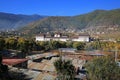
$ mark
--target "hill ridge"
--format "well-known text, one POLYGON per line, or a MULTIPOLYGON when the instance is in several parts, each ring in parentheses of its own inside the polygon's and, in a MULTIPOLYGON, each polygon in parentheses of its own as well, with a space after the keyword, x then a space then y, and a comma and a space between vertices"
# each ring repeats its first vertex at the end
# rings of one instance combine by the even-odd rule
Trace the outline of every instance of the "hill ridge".
POLYGON ((22 32, 26 32, 28 34, 39 34, 41 32, 47 32, 58 31, 56 30, 61 31, 66 31, 64 32, 72 30, 76 31, 77 29, 77 31, 83 29, 87 29, 91 27, 96 29, 101 26, 110 27, 110 26, 113 27, 117 25, 119 28, 120 24, 120 9, 115 9, 113 10, 95 10, 95 11, 80 15, 68 17, 69 16, 62 16, 64 17, 57 16, 53 16, 45 18, 41 20, 39 20, 26 26, 23 26, 25 27, 21 29, 22 32))

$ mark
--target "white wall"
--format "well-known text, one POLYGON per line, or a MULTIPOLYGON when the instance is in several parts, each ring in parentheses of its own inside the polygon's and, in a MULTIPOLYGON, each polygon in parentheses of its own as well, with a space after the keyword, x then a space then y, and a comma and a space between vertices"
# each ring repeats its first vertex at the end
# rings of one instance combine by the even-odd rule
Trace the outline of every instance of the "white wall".
POLYGON ((45 38, 45 41, 50 41, 52 39, 50 38, 45 38))
POLYGON ((69 39, 67 38, 60 38, 59 41, 65 41, 65 42, 69 39))
POLYGON ((89 42, 89 36, 79 36, 79 38, 78 39, 83 42, 89 42))
MULTIPOLYGON (((43 36, 36 36, 36 41, 48 41, 52 40, 59 41, 65 41, 65 42, 70 39, 68 38, 46 38, 43 36)), ((80 36, 77 38, 71 39, 71 41, 86 42, 89 42, 89 36, 80 36)))
POLYGON ((89 42, 89 36, 79 36, 78 38, 72 39, 72 41, 85 42, 89 42))
POLYGON ((44 41, 44 36, 36 36, 36 41, 44 41))

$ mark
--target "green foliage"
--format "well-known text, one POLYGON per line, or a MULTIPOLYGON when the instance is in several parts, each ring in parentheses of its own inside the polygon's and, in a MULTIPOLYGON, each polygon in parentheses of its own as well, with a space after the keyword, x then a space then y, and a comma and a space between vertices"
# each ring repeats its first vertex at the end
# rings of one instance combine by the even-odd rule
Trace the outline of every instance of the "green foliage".
POLYGON ((117 48, 119 51, 120 49, 120 43, 118 41, 117 43, 113 42, 107 42, 97 41, 93 41, 95 42, 88 43, 86 44, 85 49, 88 50, 98 50, 111 51, 115 50, 117 48))
POLYGON ((0 65, 2 62, 2 55, 0 53, 0 65))
POLYGON ((2 38, 0 38, 0 50, 2 50, 6 47, 4 47, 5 45, 5 40, 2 38))
POLYGON ((66 47, 70 48, 73 47, 73 42, 67 42, 66 45, 66 47))
POLYGON ((71 61, 62 60, 62 58, 59 59, 54 62, 54 65, 58 75, 58 80, 74 80, 75 74, 75 68, 72 63, 71 61))
POLYGON ((52 50, 60 48, 69 48, 67 47, 71 48, 75 48, 79 50, 85 50, 83 49, 89 50, 87 49, 96 50, 104 50, 109 51, 115 49, 117 47, 119 51, 120 49, 120 44, 118 41, 117 43, 111 42, 104 42, 96 41, 88 43, 78 42, 70 42, 54 41, 42 41, 38 42, 40 41, 36 42, 35 40, 31 39, 27 40, 29 39, 19 38, 18 39, 11 37, 7 38, 0 38, 0 48, 1 50, 6 49, 10 49, 21 50, 26 52, 36 50, 40 50, 38 51, 42 50, 49 51, 47 50, 52 50))
POLYGON ((99 41, 95 41, 91 43, 88 43, 86 46, 86 50, 100 50, 101 48, 101 43, 99 41))
POLYGON ((5 39, 5 44, 7 44, 6 47, 10 49, 16 49, 17 44, 17 40, 14 38, 10 37, 10 38, 5 39))
POLYGON ((6 49, 11 49, 20 50, 24 52, 27 52, 35 50, 40 50, 38 51, 42 50, 46 51, 53 50, 60 48, 69 48, 67 47, 72 48, 76 48, 78 50, 85 50, 83 49, 89 50, 87 49, 91 50, 89 49, 94 50, 104 50, 109 51, 115 49, 115 47, 119 48, 117 49, 120 50, 120 43, 118 42, 119 43, 109 42, 104 42, 96 41, 88 43, 78 42, 70 42, 54 41, 44 41, 36 42, 35 40, 31 39, 27 40, 29 39, 19 38, 17 39, 12 37, 12 38, 10 37, 8 38, 0 38, 0 44, 1 50, 6 49))
POLYGON ((35 40, 31 39, 27 40, 29 39, 19 38, 17 39, 12 37, 12 38, 10 37, 8 38, 0 38, 0 48, 1 50, 6 49, 10 49, 19 50, 25 52, 25 53, 36 50, 41 51, 41 50, 44 51, 55 50, 59 48, 76 48, 78 50, 86 50, 84 49, 89 50, 102 50, 111 51, 117 47, 118 50, 120 50, 120 44, 118 41, 117 43, 113 42, 104 42, 96 41, 87 43, 79 42, 70 42, 54 41, 39 41, 41 42, 37 41, 37 43, 35 40))
POLYGON ((101 58, 96 58, 91 61, 90 61, 85 65, 88 72, 88 78, 91 80, 119 80, 120 78, 120 68, 116 62, 115 63, 114 58, 110 57, 99 57, 101 58))
POLYGON ((85 46, 85 43, 81 42, 74 42, 73 44, 73 48, 76 48, 78 50, 84 50, 85 46))
POLYGON ((41 50, 46 50, 44 51, 52 50, 60 48, 66 47, 66 43, 65 42, 57 41, 41 41, 36 43, 41 47, 41 50))

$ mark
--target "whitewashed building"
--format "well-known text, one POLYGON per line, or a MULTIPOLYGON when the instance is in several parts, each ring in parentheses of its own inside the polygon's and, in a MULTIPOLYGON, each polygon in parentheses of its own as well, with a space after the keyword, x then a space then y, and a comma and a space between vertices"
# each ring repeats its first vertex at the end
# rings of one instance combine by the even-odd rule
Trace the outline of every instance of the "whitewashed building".
POLYGON ((41 35, 37 35, 35 39, 37 40, 35 41, 45 41, 45 37, 44 34, 39 34, 41 35))
POLYGON ((50 40, 59 41, 65 41, 63 42, 71 41, 84 42, 89 42, 90 40, 90 36, 87 34, 82 34, 75 36, 71 37, 65 36, 62 35, 57 33, 57 34, 52 35, 54 36, 47 34, 41 34, 36 36, 36 41, 52 41, 50 40))
POLYGON ((90 36, 87 34, 81 34, 77 36, 74 36, 70 39, 73 41, 82 42, 89 42, 90 40, 90 36))

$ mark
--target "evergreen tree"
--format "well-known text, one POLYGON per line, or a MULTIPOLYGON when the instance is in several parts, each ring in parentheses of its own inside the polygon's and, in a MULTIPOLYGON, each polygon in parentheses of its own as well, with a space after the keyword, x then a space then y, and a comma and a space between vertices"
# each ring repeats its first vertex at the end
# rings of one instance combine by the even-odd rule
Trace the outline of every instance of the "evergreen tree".
POLYGON ((62 60, 62 58, 59 59, 54 62, 54 65, 56 69, 58 76, 57 75, 58 80, 74 80, 75 74, 75 68, 72 63, 72 62, 68 60, 69 61, 65 60, 62 60))
POLYGON ((86 64, 86 67, 88 71, 88 78, 91 80, 119 80, 120 78, 120 68, 116 62, 115 63, 114 58, 108 57, 99 57, 101 58, 96 58, 86 64))

